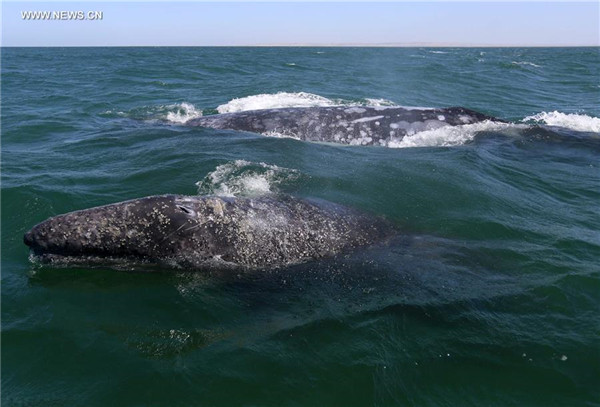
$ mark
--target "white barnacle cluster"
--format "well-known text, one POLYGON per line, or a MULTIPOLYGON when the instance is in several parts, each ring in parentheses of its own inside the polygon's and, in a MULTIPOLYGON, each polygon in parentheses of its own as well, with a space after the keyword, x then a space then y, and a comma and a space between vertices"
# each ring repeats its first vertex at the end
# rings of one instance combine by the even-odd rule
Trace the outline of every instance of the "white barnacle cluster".
MULTIPOLYGON (((343 143, 355 146, 366 145, 372 144, 377 138, 370 125, 379 126, 380 124, 379 120, 385 116, 373 116, 371 117, 360 118, 348 121, 349 120, 340 120, 337 122, 329 124, 331 128, 334 128, 332 137, 332 141, 343 143)), ((356 113, 359 111, 366 111, 362 108, 347 108, 346 112, 350 111, 356 113)), ((337 114, 336 118, 341 118, 341 116, 337 114)))

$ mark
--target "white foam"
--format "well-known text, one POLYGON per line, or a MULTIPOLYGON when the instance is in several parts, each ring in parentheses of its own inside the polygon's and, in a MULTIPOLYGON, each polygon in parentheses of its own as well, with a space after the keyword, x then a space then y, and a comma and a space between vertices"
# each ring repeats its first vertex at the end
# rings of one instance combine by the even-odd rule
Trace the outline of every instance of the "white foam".
POLYGON ((197 182, 198 189, 198 193, 202 195, 237 196, 258 196, 276 192, 281 184, 295 180, 299 177, 299 172, 295 170, 267 164, 262 162, 258 163, 251 162, 244 160, 237 160, 219 166, 202 180, 197 182))
POLYGON ((192 119, 197 118, 202 116, 202 110, 196 109, 194 105, 189 103, 183 102, 182 103, 171 105, 165 106, 168 111, 166 115, 166 120, 176 123, 184 123, 192 119))
POLYGON ((341 99, 331 99, 319 95, 306 92, 279 92, 272 94, 260 94, 234 99, 217 107, 218 113, 229 113, 253 110, 281 108, 296 107, 318 107, 341 106, 372 106, 380 109, 388 107, 398 107, 393 101, 380 98, 366 98, 361 101, 352 101, 341 99))
POLYGON ((119 111, 109 110, 102 113, 113 116, 131 118, 136 120, 155 121, 164 121, 164 120, 175 123, 184 123, 189 120, 202 116, 203 114, 202 110, 196 108, 193 104, 186 102, 176 103, 177 104, 145 106, 139 107, 126 111, 119 111))
POLYGON ((532 66, 538 68, 542 67, 541 66, 531 62, 525 61, 512 61, 512 64, 519 65, 525 65, 532 66))
POLYGON ((272 130, 274 131, 270 131, 262 132, 261 134, 268 137, 283 138, 289 138, 299 140, 301 139, 299 135, 290 131, 283 131, 285 130, 276 131, 272 130))
POLYGON ((379 107, 383 107, 387 106, 392 107, 397 107, 397 105, 392 101, 386 99, 380 98, 365 98, 366 104, 366 105, 370 106, 379 107))
POLYGON ((600 133, 600 118, 590 116, 583 114, 574 114, 576 113, 569 114, 556 111, 551 112, 543 112, 523 118, 522 122, 535 121, 533 122, 543 123, 552 126, 557 126, 579 131, 600 133))
POLYGON ((108 110, 101 113, 103 115, 111 115, 109 116, 115 115, 121 117, 127 117, 128 115, 127 113, 123 111, 108 110))
MULTIPOLYGON (((452 146, 461 145, 473 140, 477 133, 483 131, 498 131, 513 128, 519 128, 519 125, 489 121, 486 121, 477 123, 454 126, 447 126, 418 132, 412 135, 403 138, 399 140, 389 140, 387 147, 394 148, 426 147, 441 146, 452 146)), ((527 127, 522 124, 520 127, 527 127)))
POLYGON ((318 95, 305 92, 292 93, 284 92, 279 92, 275 94, 260 94, 234 99, 225 104, 218 106, 216 110, 220 113, 229 113, 253 110, 292 107, 334 106, 341 103, 318 95))

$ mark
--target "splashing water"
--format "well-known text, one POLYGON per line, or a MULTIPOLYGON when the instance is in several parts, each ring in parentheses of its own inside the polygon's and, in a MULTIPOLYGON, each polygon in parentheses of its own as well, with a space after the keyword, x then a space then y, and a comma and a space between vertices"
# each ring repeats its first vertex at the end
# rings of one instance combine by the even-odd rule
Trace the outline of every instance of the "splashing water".
POLYGON ((202 180, 196 183, 199 195, 240 196, 257 196, 279 192, 282 187, 291 183, 299 179, 301 174, 296 170, 263 163, 256 163, 243 160, 237 160, 219 166, 202 180))
POLYGON ((186 102, 180 102, 182 103, 177 103, 165 105, 143 106, 126 111, 121 111, 107 110, 101 114, 110 117, 116 117, 127 118, 136 120, 151 121, 166 121, 180 124, 197 117, 201 117, 203 113, 201 109, 197 109, 193 104, 186 102))
POLYGON ((176 123, 184 123, 192 119, 202 116, 202 110, 196 109, 194 105, 189 103, 183 102, 178 104, 168 106, 169 111, 166 116, 166 120, 176 123))
POLYGON ((260 94, 234 99, 225 104, 218 106, 216 110, 220 113, 228 113, 252 110, 293 107, 333 106, 337 104, 335 101, 321 96, 305 92, 292 93, 284 92, 279 92, 275 94, 260 94))
POLYGON ((244 111, 266 109, 297 107, 315 107, 338 106, 362 106, 366 105, 373 106, 395 106, 394 102, 384 99, 372 98, 368 98, 358 101, 353 101, 341 99, 332 99, 319 95, 306 92, 299 92, 295 93, 285 92, 280 92, 273 94, 260 94, 234 99, 225 104, 218 106, 216 110, 220 113, 230 113, 244 111))
POLYGON ((506 131, 510 129, 526 128, 526 125, 518 125, 488 121, 485 121, 480 123, 476 123, 457 126, 446 126, 435 129, 422 131, 410 136, 407 136, 399 140, 390 140, 386 146, 393 148, 426 147, 443 147, 461 145, 472 141, 479 132, 488 131, 506 131))
POLYGON ((600 118, 590 116, 583 114, 574 114, 576 113, 569 114, 556 111, 551 112, 543 112, 530 116, 526 117, 521 121, 525 122, 532 121, 549 125, 554 126, 562 127, 578 131, 589 132, 600 132, 600 118))

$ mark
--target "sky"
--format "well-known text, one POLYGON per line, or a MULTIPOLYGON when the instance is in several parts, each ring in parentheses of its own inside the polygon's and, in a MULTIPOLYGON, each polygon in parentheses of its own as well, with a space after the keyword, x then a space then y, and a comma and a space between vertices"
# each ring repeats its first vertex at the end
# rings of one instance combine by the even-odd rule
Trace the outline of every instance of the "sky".
POLYGON ((3 0, 2 5, 2 46, 219 46, 242 45, 395 45, 506 46, 600 46, 600 5, 599 1, 579 2, 548 2, 542 1, 510 2, 471 1, 463 2, 442 1, 430 2, 317 2, 221 2, 217 3, 192 1, 178 2, 148 1, 118 2, 69 1, 65 2, 34 2, 3 0), (22 19, 22 11, 82 11, 86 16, 89 11, 102 12, 102 20, 67 20, 39 21, 22 19))

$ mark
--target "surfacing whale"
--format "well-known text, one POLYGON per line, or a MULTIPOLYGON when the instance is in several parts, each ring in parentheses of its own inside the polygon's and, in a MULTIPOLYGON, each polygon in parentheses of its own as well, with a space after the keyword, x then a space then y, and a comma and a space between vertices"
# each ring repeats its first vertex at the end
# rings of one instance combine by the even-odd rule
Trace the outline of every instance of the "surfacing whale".
POLYGON ((352 145, 387 145, 423 131, 432 130, 443 127, 470 124, 486 121, 501 121, 501 120, 478 112, 461 107, 440 108, 374 107, 355 106, 351 107, 337 106, 339 107, 309 107, 268 109, 211 115, 188 120, 185 125, 252 132, 267 135, 285 136, 307 141, 328 142, 352 145))
POLYGON ((300 199, 289 196, 267 196, 255 198, 235 198, 165 195, 147 197, 69 213, 51 218, 35 226, 24 235, 24 242, 31 248, 32 256, 42 262, 63 265, 155 265, 191 269, 267 269, 290 265, 330 256, 361 246, 368 245, 385 239, 395 233, 393 227, 385 221, 333 203, 300 199))

